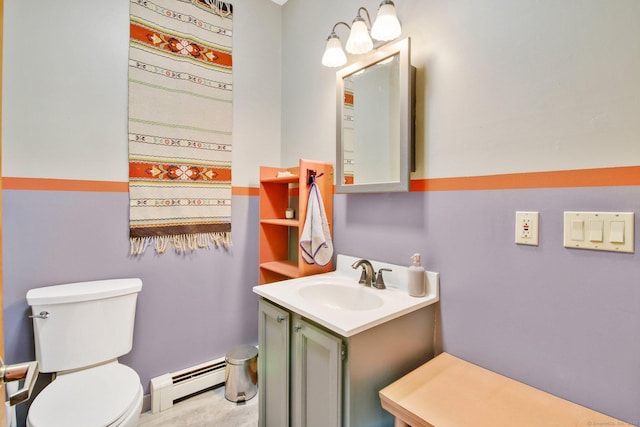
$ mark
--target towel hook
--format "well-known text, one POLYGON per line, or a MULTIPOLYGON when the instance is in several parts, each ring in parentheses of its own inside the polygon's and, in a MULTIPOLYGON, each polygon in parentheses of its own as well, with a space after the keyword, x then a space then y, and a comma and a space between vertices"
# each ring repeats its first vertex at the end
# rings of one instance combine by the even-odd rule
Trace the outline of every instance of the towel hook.
POLYGON ((307 169, 307 185, 311 185, 311 184, 315 183, 316 179, 324 175, 323 171, 319 174, 317 174, 317 170, 313 169, 307 169))

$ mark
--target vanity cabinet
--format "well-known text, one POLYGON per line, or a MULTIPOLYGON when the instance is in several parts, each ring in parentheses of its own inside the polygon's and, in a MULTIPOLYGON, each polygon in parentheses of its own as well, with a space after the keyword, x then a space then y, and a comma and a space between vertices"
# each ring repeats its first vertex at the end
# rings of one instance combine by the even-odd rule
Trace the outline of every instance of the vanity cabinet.
POLYGON ((281 426, 285 427, 289 426, 289 407, 290 337, 290 316, 289 312, 260 298, 259 303, 259 347, 258 368, 259 376, 258 385, 259 391, 258 395, 259 401, 259 427, 281 426))
POLYGON ((342 339, 304 320, 301 316, 294 314, 293 319, 291 366, 291 411, 292 421, 290 425, 300 427, 307 426, 338 427, 342 426, 342 373, 343 357, 345 353, 342 339))
POLYGON ((344 345, 341 339, 304 320, 301 316, 289 312, 260 298, 259 305, 259 346, 260 350, 259 365, 259 427, 312 426, 341 427, 342 407, 341 403, 343 352, 344 345))
POLYGON ((393 426, 394 418, 381 407, 378 395, 380 390, 434 357, 434 332, 435 310, 433 305, 427 306, 348 337, 341 336, 305 318, 299 314, 281 307, 261 297, 259 301, 259 338, 260 354, 258 366, 259 406, 259 427, 266 427, 366 427, 380 427, 393 426))
POLYGON ((259 283, 264 284, 287 279, 326 272, 332 269, 331 263, 325 266, 309 265, 302 258, 297 248, 303 228, 307 208, 309 187, 308 178, 315 173, 317 185, 323 199, 326 213, 331 230, 333 193, 333 164, 300 159, 298 167, 282 168, 260 166, 259 213, 259 283), (295 213, 295 218, 285 218, 285 212, 290 206, 295 213))

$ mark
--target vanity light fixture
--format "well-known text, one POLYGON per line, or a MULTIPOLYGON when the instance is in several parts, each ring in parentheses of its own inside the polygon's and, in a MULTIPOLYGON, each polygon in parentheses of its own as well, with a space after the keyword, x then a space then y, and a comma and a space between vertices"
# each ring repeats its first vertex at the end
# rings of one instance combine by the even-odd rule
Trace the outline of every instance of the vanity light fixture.
POLYGON ((338 67, 344 65, 347 61, 341 42, 335 31, 337 26, 341 24, 346 26, 350 31, 346 46, 347 52, 354 54, 361 54, 369 52, 373 49, 373 43, 372 38, 381 41, 390 41, 400 36, 401 32, 401 26, 397 17, 394 4, 392 0, 383 0, 380 4, 375 22, 371 26, 371 20, 368 10, 364 7, 359 7, 356 18, 353 21, 351 27, 346 23, 341 21, 335 24, 330 35, 327 39, 327 45, 322 60, 323 65, 329 67, 338 67), (369 25, 359 13, 364 10, 369 25))
POLYGON ((346 43, 346 49, 349 53, 356 54, 363 54, 373 50, 373 42, 369 33, 369 29, 363 18, 361 17, 360 12, 363 9, 366 14, 369 25, 371 22, 369 14, 366 8, 359 7, 357 17, 353 20, 350 33, 346 43))
POLYGON ((393 40, 400 36, 401 32, 401 26, 396 14, 394 3, 390 0, 383 0, 379 7, 377 17, 371 29, 371 36, 377 40, 382 41, 388 41, 393 40))
POLYGON ((322 62, 323 65, 329 67, 338 67, 345 64, 347 60, 346 56, 342 48, 342 45, 339 38, 335 32, 336 27, 341 24, 347 26, 351 31, 351 27, 344 22, 341 21, 335 24, 330 35, 327 40, 327 43, 325 51, 323 55, 322 62))

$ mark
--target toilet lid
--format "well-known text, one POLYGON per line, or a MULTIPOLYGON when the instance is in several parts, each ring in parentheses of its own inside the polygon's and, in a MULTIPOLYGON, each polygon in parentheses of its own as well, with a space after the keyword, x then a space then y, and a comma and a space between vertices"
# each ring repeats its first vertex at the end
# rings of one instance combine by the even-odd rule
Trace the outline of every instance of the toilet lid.
POLYGON ((133 405, 138 397, 140 386, 140 380, 135 370, 116 362, 80 371, 60 375, 37 396, 29 409, 28 420, 30 425, 36 427, 107 426, 117 420, 133 405))

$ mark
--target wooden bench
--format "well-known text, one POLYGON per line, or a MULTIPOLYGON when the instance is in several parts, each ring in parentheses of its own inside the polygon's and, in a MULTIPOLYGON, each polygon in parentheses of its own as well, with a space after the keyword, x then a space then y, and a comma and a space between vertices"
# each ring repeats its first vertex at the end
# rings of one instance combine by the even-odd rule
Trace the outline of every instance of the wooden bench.
POLYGON ((383 408, 395 416, 395 427, 560 427, 631 426, 631 425, 482 368, 446 353, 443 353, 380 391, 380 397, 383 408))

